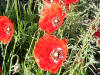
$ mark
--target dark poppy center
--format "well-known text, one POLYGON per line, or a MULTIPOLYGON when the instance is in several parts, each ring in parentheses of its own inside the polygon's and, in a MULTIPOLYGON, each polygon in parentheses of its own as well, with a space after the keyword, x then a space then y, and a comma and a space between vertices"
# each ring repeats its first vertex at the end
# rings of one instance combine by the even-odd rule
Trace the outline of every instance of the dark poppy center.
POLYGON ((6 33, 9 34, 10 34, 12 30, 9 26, 7 27, 6 28, 6 33))
POLYGON ((54 49, 50 54, 50 56, 55 63, 57 63, 59 59, 63 59, 64 57, 62 53, 62 48, 56 48, 58 49, 54 49))
POLYGON ((53 26, 55 27, 59 24, 60 20, 56 17, 57 18, 53 18, 52 21, 53 26))

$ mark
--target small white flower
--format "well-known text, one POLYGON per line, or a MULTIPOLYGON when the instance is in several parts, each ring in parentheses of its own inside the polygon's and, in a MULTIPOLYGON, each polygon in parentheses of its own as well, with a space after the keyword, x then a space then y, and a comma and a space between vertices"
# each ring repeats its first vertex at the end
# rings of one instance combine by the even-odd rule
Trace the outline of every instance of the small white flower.
POLYGON ((15 65, 11 67, 11 71, 13 71, 13 75, 14 74, 19 72, 21 67, 20 64, 15 64, 15 65))

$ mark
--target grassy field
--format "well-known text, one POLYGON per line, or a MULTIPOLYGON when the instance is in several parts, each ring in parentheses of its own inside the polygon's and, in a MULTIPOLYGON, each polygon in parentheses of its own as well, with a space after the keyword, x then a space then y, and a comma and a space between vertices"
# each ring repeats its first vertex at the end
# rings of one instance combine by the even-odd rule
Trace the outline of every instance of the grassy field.
MULTIPOLYGON (((41 37, 46 34, 39 28, 38 23, 39 19, 41 10, 42 7, 43 9, 43 4, 42 0, 0 0, 0 16, 4 16, 4 15, 8 17, 15 23, 14 26, 15 29, 13 37, 11 41, 11 42, 6 45, 3 45, 0 41, 0 64, 2 68, 2 75, 46 75, 52 75, 50 72, 41 70, 37 65, 35 61, 33 56, 33 52, 35 45, 39 39, 41 37)), ((92 28, 95 24, 97 27, 100 23, 100 1, 98 0, 80 0, 78 3, 74 4, 70 7, 70 11, 66 12, 67 16, 64 20, 63 25, 55 32, 51 34, 55 35, 61 39, 66 38, 68 41, 68 48, 69 50, 68 57, 59 70, 55 75, 100 75, 100 45, 97 44, 97 38, 93 36, 94 30, 92 30, 92 28)))

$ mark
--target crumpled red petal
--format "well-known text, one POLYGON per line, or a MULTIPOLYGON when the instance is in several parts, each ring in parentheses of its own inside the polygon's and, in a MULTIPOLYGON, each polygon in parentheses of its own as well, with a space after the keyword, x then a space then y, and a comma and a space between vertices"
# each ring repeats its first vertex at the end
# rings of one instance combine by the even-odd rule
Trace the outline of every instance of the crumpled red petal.
POLYGON ((33 55, 35 59, 35 60, 38 65, 42 70, 49 71, 53 73, 56 73, 57 72, 59 68, 66 59, 66 56, 68 52, 67 45, 67 40, 65 41, 64 39, 64 41, 57 38, 53 35, 46 35, 42 37, 41 37, 37 43, 34 49, 33 55))
POLYGON ((5 16, 0 16, 0 41, 4 44, 6 44, 11 41, 13 33, 14 33, 14 23, 12 23, 10 19, 5 16))

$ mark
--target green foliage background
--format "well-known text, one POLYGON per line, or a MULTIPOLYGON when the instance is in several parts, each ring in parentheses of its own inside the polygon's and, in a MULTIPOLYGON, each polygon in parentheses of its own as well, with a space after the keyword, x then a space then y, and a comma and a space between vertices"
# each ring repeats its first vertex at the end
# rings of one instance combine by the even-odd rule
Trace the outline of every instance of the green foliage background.
MULTIPOLYGON (((0 64, 2 67, 2 75, 45 75, 52 75, 50 72, 44 71, 39 68, 35 62, 35 61, 33 57, 33 52, 35 45, 39 39, 41 37, 46 34, 43 32, 42 32, 38 25, 39 17, 40 11, 41 13, 41 8, 43 8, 43 5, 42 0, 28 0, 27 2, 24 0, 0 0, 0 16, 2 16, 4 15, 8 17, 15 23, 14 28, 15 28, 15 32, 13 36, 12 40, 9 44, 5 45, 3 45, 0 41, 0 64), (19 67, 18 68, 15 73, 15 67, 19 67)), ((67 16, 63 23, 62 27, 60 29, 53 33, 53 35, 55 35, 59 38, 61 39, 66 38, 68 39, 68 48, 69 50, 68 57, 62 66, 59 70, 55 75, 91 75, 91 74, 95 75, 99 75, 100 73, 100 58, 99 60, 100 54, 100 46, 99 46, 96 44, 97 38, 96 38, 92 36, 95 31, 92 30, 92 26, 100 24, 100 0, 80 0, 78 3, 74 4, 70 7, 70 11, 67 12, 67 16), (78 52, 74 52, 77 51, 78 49, 78 52)))

